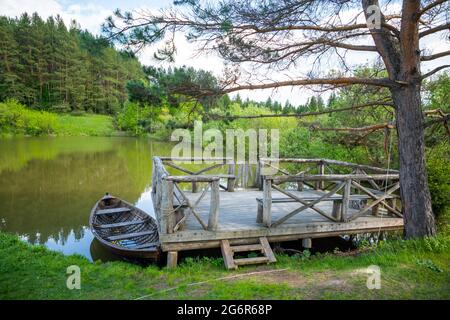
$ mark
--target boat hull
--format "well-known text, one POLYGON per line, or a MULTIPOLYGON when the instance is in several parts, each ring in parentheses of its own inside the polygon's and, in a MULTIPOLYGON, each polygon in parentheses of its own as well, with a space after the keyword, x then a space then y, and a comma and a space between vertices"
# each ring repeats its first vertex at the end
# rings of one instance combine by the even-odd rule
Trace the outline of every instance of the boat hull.
POLYGON ((157 262, 160 258, 161 252, 159 241, 159 236, 156 222, 154 218, 124 200, 108 195, 99 200, 92 209, 89 221, 90 228, 94 236, 102 246, 114 254, 129 259, 143 259, 157 262))

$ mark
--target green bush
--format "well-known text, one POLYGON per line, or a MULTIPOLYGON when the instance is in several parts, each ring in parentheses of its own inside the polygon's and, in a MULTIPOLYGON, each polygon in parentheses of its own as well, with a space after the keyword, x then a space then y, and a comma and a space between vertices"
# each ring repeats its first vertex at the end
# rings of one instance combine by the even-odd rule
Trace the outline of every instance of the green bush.
POLYGON ((156 121, 152 119, 152 111, 151 106, 141 106, 137 103, 131 102, 127 102, 124 106, 120 113, 119 112, 116 119, 117 127, 121 130, 131 132, 137 135, 152 131, 152 127, 156 121))
POLYGON ((6 102, 0 103, 0 132, 4 133, 21 134, 32 135, 49 134, 54 133, 57 120, 56 115, 48 112, 31 110, 14 100, 7 100, 6 102))
POLYGON ((436 216, 443 214, 449 210, 450 198, 450 150, 447 142, 444 142, 427 151, 427 166, 429 187, 432 200, 433 210, 436 216))

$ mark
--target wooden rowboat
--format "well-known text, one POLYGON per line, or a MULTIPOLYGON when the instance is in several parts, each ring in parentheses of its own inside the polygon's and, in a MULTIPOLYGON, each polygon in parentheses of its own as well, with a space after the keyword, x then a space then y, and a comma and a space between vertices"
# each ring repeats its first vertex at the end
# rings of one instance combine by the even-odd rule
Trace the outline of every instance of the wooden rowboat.
POLYGON ((154 219, 143 211, 137 208, 124 200, 111 196, 107 193, 104 197, 99 200, 92 209, 89 221, 90 229, 99 242, 110 251, 118 255, 129 258, 135 258, 157 260, 159 259, 160 251, 159 237, 156 223, 154 219))

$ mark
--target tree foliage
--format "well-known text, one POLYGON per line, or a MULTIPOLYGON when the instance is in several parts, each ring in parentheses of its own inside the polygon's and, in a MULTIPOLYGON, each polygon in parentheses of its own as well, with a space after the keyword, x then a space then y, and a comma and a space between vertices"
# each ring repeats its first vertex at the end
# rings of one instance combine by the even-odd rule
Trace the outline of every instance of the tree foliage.
POLYGON ((57 111, 89 111, 99 113, 112 113, 118 110, 127 99, 126 82, 132 79, 140 79, 144 77, 141 66, 137 59, 130 53, 117 51, 109 41, 82 30, 73 22, 68 29, 60 16, 50 17, 45 21, 37 14, 29 15, 25 13, 19 18, 12 19, 0 16, 0 101, 13 98, 35 109, 57 111))

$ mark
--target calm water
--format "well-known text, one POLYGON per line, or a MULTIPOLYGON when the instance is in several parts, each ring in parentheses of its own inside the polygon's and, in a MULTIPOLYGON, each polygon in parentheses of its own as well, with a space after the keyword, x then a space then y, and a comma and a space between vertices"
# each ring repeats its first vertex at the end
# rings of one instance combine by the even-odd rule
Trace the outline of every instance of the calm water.
POLYGON ((95 203, 105 192, 109 192, 134 204, 148 213, 153 215, 150 192, 152 165, 151 156, 156 155, 170 155, 171 147, 169 143, 157 142, 146 139, 124 138, 73 137, 46 138, 17 138, 0 140, 0 230, 15 233, 28 242, 36 244, 42 244, 52 249, 68 254, 78 253, 92 260, 100 259, 104 260, 113 259, 93 238, 88 226, 88 220, 90 211, 95 203))

